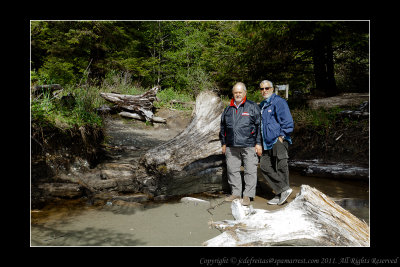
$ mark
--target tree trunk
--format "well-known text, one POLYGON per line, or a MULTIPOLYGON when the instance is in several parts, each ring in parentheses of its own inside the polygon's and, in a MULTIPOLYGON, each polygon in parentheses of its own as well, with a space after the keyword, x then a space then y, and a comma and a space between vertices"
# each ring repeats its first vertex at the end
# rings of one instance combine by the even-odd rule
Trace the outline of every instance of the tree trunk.
POLYGON ((301 185, 301 191, 297 197, 285 207, 279 210, 271 211, 242 206, 239 200, 233 200, 231 208, 235 220, 228 220, 213 222, 212 225, 222 231, 223 233, 203 243, 206 246, 370 246, 370 233, 369 226, 341 207, 328 197, 316 189, 306 185, 301 185))
POLYGON ((176 195, 208 191, 220 190, 227 185, 223 180, 224 168, 223 170, 224 157, 221 153, 221 145, 219 139, 220 121, 220 117, 224 107, 222 102, 216 94, 207 91, 200 93, 196 100, 196 104, 191 121, 186 129, 174 138, 159 146, 151 149, 141 157, 140 163, 145 167, 148 174, 153 176, 155 180, 154 182, 157 186, 157 194, 176 195))
POLYGON ((316 90, 324 93, 328 96, 333 96, 338 93, 336 84, 334 76, 333 51, 332 46, 332 39, 330 30, 326 28, 321 28, 319 31, 315 32, 313 43, 314 43, 313 56, 314 70, 314 74, 316 86, 316 90))

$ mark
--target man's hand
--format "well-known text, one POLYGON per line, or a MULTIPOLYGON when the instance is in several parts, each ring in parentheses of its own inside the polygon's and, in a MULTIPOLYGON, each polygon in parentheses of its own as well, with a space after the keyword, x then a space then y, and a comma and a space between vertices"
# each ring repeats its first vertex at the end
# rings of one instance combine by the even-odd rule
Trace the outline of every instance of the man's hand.
POLYGON ((283 143, 284 137, 285 136, 279 136, 278 138, 281 143, 283 143))
POLYGON ((226 145, 223 145, 222 148, 222 154, 225 154, 226 152, 226 145))
POLYGON ((262 156, 262 146, 260 145, 256 145, 255 147, 255 151, 258 156, 262 156))

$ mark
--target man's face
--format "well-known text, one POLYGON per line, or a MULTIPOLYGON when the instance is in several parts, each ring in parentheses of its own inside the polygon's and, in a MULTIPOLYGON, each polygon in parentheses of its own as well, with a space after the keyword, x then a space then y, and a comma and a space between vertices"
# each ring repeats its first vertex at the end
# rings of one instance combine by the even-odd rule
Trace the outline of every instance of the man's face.
POLYGON ((264 83, 260 85, 260 91, 264 99, 265 99, 272 95, 273 91, 273 88, 270 83, 264 83))
POLYGON ((237 104, 242 102, 244 98, 246 95, 246 93, 241 86, 236 86, 233 90, 232 92, 234 97, 234 99, 237 104))

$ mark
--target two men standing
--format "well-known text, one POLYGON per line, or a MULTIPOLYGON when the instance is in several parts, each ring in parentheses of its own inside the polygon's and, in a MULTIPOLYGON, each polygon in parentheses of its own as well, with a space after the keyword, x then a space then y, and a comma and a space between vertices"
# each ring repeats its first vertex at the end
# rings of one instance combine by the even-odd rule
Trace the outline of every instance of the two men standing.
POLYGON ((289 185, 288 154, 288 145, 292 143, 290 136, 293 130, 294 126, 293 120, 288 106, 286 100, 273 93, 273 83, 267 80, 263 80, 260 84, 261 93, 264 99, 259 106, 252 101, 246 99, 246 86, 242 83, 236 83, 232 90, 233 98, 230 104, 223 112, 221 116, 221 122, 220 137, 222 148, 222 153, 226 155, 228 179, 232 192, 232 194, 224 200, 231 201, 242 196, 242 182, 240 172, 241 164, 243 160, 245 188, 243 192, 242 205, 250 205, 250 197, 255 198, 255 191, 257 180, 257 172, 258 156, 261 156, 260 163, 260 167, 262 174, 276 194, 274 198, 267 203, 271 205, 280 205, 285 202, 292 191, 289 185))

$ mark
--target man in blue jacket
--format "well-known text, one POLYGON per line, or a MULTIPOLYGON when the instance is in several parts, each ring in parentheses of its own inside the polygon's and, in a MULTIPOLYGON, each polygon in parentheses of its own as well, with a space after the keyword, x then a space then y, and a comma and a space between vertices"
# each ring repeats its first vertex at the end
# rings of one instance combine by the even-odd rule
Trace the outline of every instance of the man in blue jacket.
POLYGON ((263 147, 264 151, 260 160, 260 168, 264 177, 275 193, 275 197, 267 203, 271 205, 282 205, 287 199, 292 192, 292 190, 289 185, 288 152, 288 147, 292 142, 290 135, 293 131, 294 127, 294 123, 286 100, 273 93, 274 89, 272 81, 265 80, 260 83, 260 89, 264 100, 260 103, 261 117, 261 130, 263 142, 263 147))
POLYGON ((233 97, 229 106, 225 108, 221 116, 220 133, 219 135, 222 148, 222 153, 226 155, 228 182, 231 188, 231 195, 224 200, 227 201, 232 201, 237 198, 241 199, 242 191, 242 180, 240 172, 240 168, 243 160, 244 172, 244 177, 245 187, 243 194, 242 205, 250 205, 250 198, 255 198, 255 193, 257 181, 257 174, 258 156, 262 155, 260 124, 260 110, 258 105, 254 102, 246 99, 246 87, 244 83, 239 82, 232 88, 233 97))

